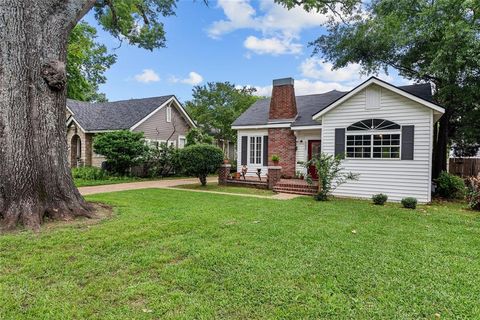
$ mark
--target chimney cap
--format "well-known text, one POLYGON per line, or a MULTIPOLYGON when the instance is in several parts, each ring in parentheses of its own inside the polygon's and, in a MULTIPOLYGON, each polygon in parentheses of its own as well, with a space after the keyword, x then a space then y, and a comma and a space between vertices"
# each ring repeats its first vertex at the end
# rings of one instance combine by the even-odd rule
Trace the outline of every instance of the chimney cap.
POLYGON ((291 85, 293 86, 294 84, 294 79, 290 77, 288 78, 274 79, 273 82, 273 86, 291 85))

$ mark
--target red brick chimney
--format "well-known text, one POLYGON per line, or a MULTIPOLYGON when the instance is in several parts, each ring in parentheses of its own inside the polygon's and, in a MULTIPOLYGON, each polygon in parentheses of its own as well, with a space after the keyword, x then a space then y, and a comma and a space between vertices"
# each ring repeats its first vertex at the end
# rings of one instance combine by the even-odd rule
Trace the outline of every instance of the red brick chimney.
POLYGON ((280 119, 291 119, 296 117, 297 113, 296 102, 294 88, 294 78, 285 78, 273 80, 273 87, 271 100, 270 104, 269 115, 269 120, 280 119))

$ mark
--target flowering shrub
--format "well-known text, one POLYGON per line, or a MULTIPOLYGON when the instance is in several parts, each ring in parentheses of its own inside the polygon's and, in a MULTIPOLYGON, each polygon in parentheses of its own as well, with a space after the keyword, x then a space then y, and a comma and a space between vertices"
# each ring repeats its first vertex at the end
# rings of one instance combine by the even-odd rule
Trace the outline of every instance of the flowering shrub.
POLYGON ((476 210, 480 210, 480 174, 476 177, 471 177, 468 179, 467 188, 468 186, 467 199, 468 203, 471 209, 476 210))

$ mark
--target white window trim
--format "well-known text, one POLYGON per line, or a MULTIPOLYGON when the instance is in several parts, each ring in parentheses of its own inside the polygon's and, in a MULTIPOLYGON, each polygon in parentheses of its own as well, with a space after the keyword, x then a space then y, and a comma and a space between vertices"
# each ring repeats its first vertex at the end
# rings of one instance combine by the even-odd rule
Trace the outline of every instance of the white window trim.
POLYGON ((184 148, 186 144, 186 136, 180 135, 179 134, 177 141, 177 148, 180 148, 180 140, 183 139, 185 140, 184 146, 181 148, 184 148))
POLYGON ((378 160, 397 161, 401 160, 402 152, 402 138, 401 129, 399 130, 366 130, 350 131, 346 131, 345 138, 345 160, 378 160), (373 142, 374 140, 373 135, 386 134, 386 135, 399 134, 399 158, 377 158, 373 157, 373 149, 374 147, 373 142), (356 135, 371 135, 370 153, 370 157, 359 157, 361 158, 349 157, 347 155, 347 137, 356 135))
POLYGON ((167 123, 171 123, 172 121, 172 110, 171 105, 170 105, 166 107, 166 121, 167 123))
POLYGON ((248 135, 247 146, 247 155, 248 159, 247 163, 252 166, 263 166, 263 157, 264 149, 263 136, 261 135, 250 135, 249 137, 248 135), (251 144, 250 142, 251 138, 256 138, 259 137, 260 139, 261 148, 260 163, 253 163, 249 160, 251 160, 250 153, 251 155, 251 144))

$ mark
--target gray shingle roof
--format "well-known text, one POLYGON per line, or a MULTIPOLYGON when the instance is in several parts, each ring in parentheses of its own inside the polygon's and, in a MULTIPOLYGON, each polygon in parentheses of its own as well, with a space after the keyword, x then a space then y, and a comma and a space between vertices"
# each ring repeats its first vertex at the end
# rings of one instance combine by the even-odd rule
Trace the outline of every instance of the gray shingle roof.
MULTIPOLYGON (((292 127, 297 126, 301 126, 318 125, 318 123, 312 119, 312 116, 325 108, 333 102, 348 93, 348 92, 334 90, 321 94, 317 94, 300 96, 296 96, 296 101, 298 114, 296 119, 291 125, 292 127)), ((257 101, 238 118, 234 121, 233 126, 263 125, 268 123, 269 109, 271 98, 266 98, 257 101)), ((415 84, 417 85, 399 86, 398 88, 430 102, 432 102, 431 88, 430 84, 415 84)))
POLYGON ((67 105, 73 113, 73 117, 85 131, 92 131, 115 130, 129 129, 164 103, 174 95, 164 96, 140 99, 134 99, 121 101, 100 103, 91 103, 72 100, 67 100, 67 105))

